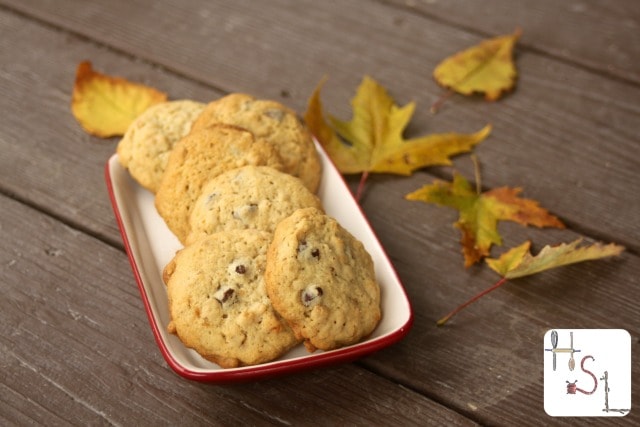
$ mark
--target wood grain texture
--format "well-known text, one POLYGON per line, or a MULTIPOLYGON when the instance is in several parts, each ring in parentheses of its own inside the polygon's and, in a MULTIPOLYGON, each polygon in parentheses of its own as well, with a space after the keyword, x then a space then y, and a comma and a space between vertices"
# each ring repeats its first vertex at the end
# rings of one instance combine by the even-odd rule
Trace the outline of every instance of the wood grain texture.
MULTIPOLYGON (((627 1, 599 4, 504 1, 477 2, 307 1, 232 2, 214 1, 105 1, 77 2, 0 0, 0 236, 5 244, 0 246, 0 320, 11 327, 0 334, 0 424, 131 424, 308 424, 312 416, 322 417, 317 424, 464 425, 475 422, 490 425, 530 424, 535 419, 561 426, 573 420, 542 418, 542 337, 549 328, 626 328, 632 335, 633 395, 640 393, 640 347, 640 224, 637 220, 640 161, 637 157, 640 110, 636 45, 620 45, 637 20, 627 1), (621 257, 563 268, 508 283, 459 314, 445 328, 436 328, 435 321, 455 306, 499 279, 485 266, 463 269, 455 211, 402 199, 404 195, 438 178, 449 179, 454 168, 472 179, 474 166, 468 156, 457 157, 453 168, 431 168, 406 178, 386 175, 370 176, 361 204, 405 286, 414 309, 415 325, 405 340, 356 363, 255 383, 221 386, 191 383, 175 375, 165 364, 153 340, 109 204, 103 176, 104 164, 114 150, 118 139, 100 140, 84 134, 69 111, 76 64, 88 58, 98 70, 155 86, 174 99, 187 98, 206 101, 237 90, 279 100, 303 113, 308 96, 324 74, 330 76, 321 96, 328 112, 345 120, 350 116, 349 101, 363 75, 369 74, 386 86, 399 105, 415 100, 418 106, 406 136, 449 131, 472 132, 491 122, 494 133, 476 149, 481 166, 483 187, 523 186, 525 197, 536 199, 567 223, 568 230, 540 230, 501 223, 505 246, 493 248, 492 255, 532 238, 535 249, 580 237, 623 243, 629 248, 621 257), (525 34, 516 54, 520 76, 516 91, 497 103, 487 103, 478 98, 452 97, 435 117, 428 113, 429 106, 442 92, 429 75, 439 60, 492 34, 511 31, 512 16, 523 23, 525 34), (622 28, 617 32, 611 23, 622 18, 622 28), (594 58, 614 64, 605 70, 594 58), (567 30, 582 36, 567 40, 567 30)), ((617 420, 586 419, 585 424, 614 425, 617 420)), ((634 410, 623 421, 638 422, 640 415, 634 410)), ((359 176, 346 178, 354 190, 359 176)))
POLYGON ((524 32, 521 44, 566 62, 574 63, 601 73, 640 84, 640 73, 634 58, 640 57, 640 46, 637 42, 640 29, 640 12, 634 2, 598 0, 585 2, 579 1, 566 1, 559 4, 551 0, 537 1, 533 3, 523 0, 500 0, 489 3, 458 0, 435 1, 429 0, 388 0, 387 3, 409 8, 427 16, 466 30, 475 31, 485 36, 493 36, 512 32, 519 26, 524 32), (588 28, 588 36, 583 35, 588 28))
POLYGON ((387 425, 406 425, 421 416, 437 424, 470 425, 470 421, 421 395, 352 364, 250 384, 215 386, 185 381, 168 368, 154 342, 128 262, 124 253, 17 202, 0 196, 3 212, 0 240, 11 243, 0 248, 0 274, 3 278, 0 319, 7 332, 0 335, 0 363, 2 370, 1 419, 10 424, 36 423, 49 425, 69 423, 78 424, 154 425, 261 424, 266 421, 273 424, 296 425, 306 422, 315 405, 322 405, 324 424, 384 421, 387 425))
MULTIPOLYGON (((622 182, 634 189, 640 182, 640 158, 623 154, 637 149, 637 118, 640 113, 640 88, 634 84, 612 80, 592 71, 558 61, 525 48, 518 51, 519 82, 515 93, 499 103, 486 103, 478 99, 453 98, 437 116, 429 116, 428 107, 442 91, 430 80, 431 69, 446 56, 480 41, 480 37, 398 7, 364 1, 341 3, 341 14, 333 13, 336 6, 331 2, 281 2, 276 0, 256 14, 254 2, 181 2, 165 8, 129 7, 129 2, 94 2, 80 9, 66 3, 21 1, 11 5, 62 27, 136 55, 224 91, 245 91, 273 99, 287 94, 286 102, 301 113, 313 88, 324 74, 330 76, 323 98, 326 110, 339 117, 349 118, 348 101, 364 73, 371 75, 387 87, 400 105, 415 99, 418 109, 407 136, 446 131, 472 132, 491 122, 495 126, 491 138, 476 150, 484 167, 483 182, 489 188, 508 184, 526 187, 527 195, 555 208, 554 212, 583 232, 622 243, 639 251, 640 225, 635 219, 640 200, 624 187, 610 187, 622 182)), ((467 164, 455 165, 470 177, 473 172, 467 164)))
MULTIPOLYGON (((472 305, 452 319, 445 327, 439 328, 434 323, 453 308, 497 281, 500 277, 483 265, 464 270, 458 232, 451 227, 457 217, 455 211, 415 202, 402 201, 388 202, 389 195, 408 192, 421 178, 417 176, 406 179, 373 180, 363 205, 368 217, 397 269, 416 310, 414 327, 405 340, 365 360, 386 376, 398 377, 425 393, 434 393, 450 405, 485 424, 494 424, 496 415, 508 412, 499 424, 509 424, 517 413, 523 414, 521 420, 532 417, 543 407, 542 378, 543 353, 537 351, 547 330, 567 323, 577 328, 622 327, 628 329, 632 337, 633 354, 640 349, 640 315, 636 302, 640 296, 640 265, 637 256, 627 253, 618 258, 571 266, 512 281, 472 305), (417 219, 393 230, 383 224, 407 215, 417 219), (386 200, 384 211, 375 209, 386 200)), ((578 235, 569 230, 536 230, 503 223, 499 228, 505 237, 504 247, 512 247, 530 238, 535 242, 534 252, 544 245, 573 241, 578 235)), ((493 252, 497 255, 505 249, 496 247, 493 252)), ((634 376, 640 374, 634 365, 634 376)))
POLYGON ((77 64, 86 59, 98 60, 101 72, 125 76, 130 79, 159 87, 173 99, 184 98, 207 100, 219 96, 219 92, 179 77, 160 68, 120 55, 74 36, 31 22, 11 13, 0 13, 0 49, 4 71, 0 77, 0 126, 3 130, 0 140, 0 164, 3 174, 0 186, 3 192, 15 195, 40 209, 115 242, 120 240, 112 216, 104 182, 104 169, 107 159, 114 153, 118 138, 100 140, 85 134, 71 114, 71 97, 77 64))

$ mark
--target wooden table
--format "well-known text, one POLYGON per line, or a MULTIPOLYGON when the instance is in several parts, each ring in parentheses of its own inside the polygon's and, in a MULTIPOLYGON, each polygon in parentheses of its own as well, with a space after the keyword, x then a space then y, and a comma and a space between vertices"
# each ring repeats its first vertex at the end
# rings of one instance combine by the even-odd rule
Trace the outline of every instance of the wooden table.
MULTIPOLYGON (((543 406, 544 334, 551 328, 624 328, 631 334, 633 397, 640 394, 640 252, 640 11, 635 1, 492 0, 488 1, 203 1, 88 1, 0 0, 0 197, 1 209, 0 290, 0 425, 159 425, 339 425, 445 425, 638 424, 640 416, 634 408, 625 418, 550 418, 543 406), (418 103, 407 137, 446 131, 472 132, 492 122, 493 134, 475 150, 481 164, 483 189, 523 186, 523 196, 537 200, 568 224, 567 230, 540 230, 503 222, 504 249, 532 238, 535 248, 583 237, 589 241, 615 242, 628 248, 620 257, 565 267, 509 283, 463 311, 444 327, 436 327, 435 321, 458 304, 495 282, 498 276, 484 265, 464 269, 453 210, 404 200, 402 196, 438 178, 450 180, 454 169, 472 179, 474 167, 469 155, 456 158, 453 167, 426 168, 410 177, 371 175, 361 205, 402 280, 414 310, 414 326, 402 341, 355 362, 254 382, 219 385, 189 381, 172 372, 156 346, 107 195, 103 168, 119 140, 89 137, 69 112, 76 65, 89 59, 99 71, 158 87, 172 98, 208 101, 236 91, 281 101, 302 114, 313 89, 325 74, 330 77, 321 94, 327 111, 345 121, 352 115, 349 102, 364 74, 386 86, 398 104, 418 103), (515 56, 520 75, 515 92, 493 104, 476 97, 453 96, 435 116, 428 107, 443 93, 430 76, 438 61, 487 37, 510 33, 518 26, 524 31, 515 56)), ((346 178, 354 190, 358 176, 346 178)))

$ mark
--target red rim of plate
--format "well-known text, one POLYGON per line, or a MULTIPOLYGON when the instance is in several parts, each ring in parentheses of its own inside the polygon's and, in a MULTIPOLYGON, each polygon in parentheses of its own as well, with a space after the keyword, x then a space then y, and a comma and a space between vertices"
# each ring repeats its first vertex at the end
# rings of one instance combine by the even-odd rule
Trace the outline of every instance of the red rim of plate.
MULTIPOLYGON (((402 339, 409 331, 413 323, 413 313, 410 302, 393 266, 358 203, 355 203, 371 232, 373 237, 399 286, 408 309, 407 318, 404 324, 387 334, 376 338, 371 339, 343 348, 320 353, 311 353, 307 356, 290 359, 278 360, 258 365, 229 369, 222 369, 206 372, 196 371, 188 368, 175 359, 160 332, 159 326, 156 322, 143 280, 141 276, 125 226, 116 197, 110 167, 111 158, 105 165, 105 176, 107 188, 114 213, 131 267, 136 281, 155 340, 163 356, 170 367, 178 374, 187 379, 204 382, 234 382, 260 379, 287 373, 291 373, 341 363, 349 362, 389 346, 402 339)), ((338 173, 342 183, 351 197, 353 197, 342 175, 338 173)), ((337 174, 337 170, 329 157, 325 155, 331 166, 337 174)))

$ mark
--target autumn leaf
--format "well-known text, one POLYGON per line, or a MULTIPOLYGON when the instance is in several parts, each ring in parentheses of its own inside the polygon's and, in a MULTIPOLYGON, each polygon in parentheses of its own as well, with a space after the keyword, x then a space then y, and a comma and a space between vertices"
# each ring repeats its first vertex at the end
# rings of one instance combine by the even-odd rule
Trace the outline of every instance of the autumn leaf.
MULTIPOLYGON (((501 36, 486 40, 477 45, 464 50, 444 60, 434 69, 433 76, 437 83, 450 90, 465 95, 471 95, 475 93, 483 93, 488 101, 498 100, 503 94, 513 88, 517 75, 517 71, 513 59, 513 50, 522 33, 519 28, 513 34, 501 36)), ((441 99, 432 107, 434 111, 443 99, 441 99)))
POLYGON ((505 278, 512 279, 534 274, 561 266, 618 255, 623 251, 624 247, 613 243, 605 245, 601 243, 596 243, 586 246, 580 246, 582 239, 578 239, 570 243, 565 243, 555 246, 546 246, 534 257, 530 252, 530 242, 528 241, 519 246, 512 249, 503 254, 497 259, 487 258, 485 261, 489 267, 505 278))
POLYGON ((462 175, 455 173, 452 183, 438 180, 415 191, 405 196, 408 200, 420 201, 453 208, 459 211, 459 220, 454 224, 462 233, 461 242, 465 263, 465 267, 469 267, 489 255, 491 245, 502 245, 502 239, 497 229, 498 221, 512 221, 525 226, 549 227, 564 228, 564 224, 556 217, 540 206, 537 201, 518 197, 523 189, 519 188, 500 187, 479 194, 462 175))
POLYGON ((489 267, 501 275, 502 279, 489 288, 479 293, 446 315, 437 322, 439 326, 443 325, 452 317, 466 307, 490 292, 505 284, 508 279, 513 279, 535 274, 566 265, 620 255, 625 247, 612 243, 608 244, 596 243, 581 247, 582 239, 578 239, 570 243, 563 243, 556 246, 546 246, 534 257, 530 252, 531 241, 527 241, 520 245, 504 253, 497 259, 489 258, 485 260, 489 267))
POLYGON ((474 134, 443 133, 408 139, 404 138, 403 133, 415 110, 415 103, 412 102, 402 107, 397 106, 384 88, 370 77, 365 75, 352 102, 353 116, 351 121, 341 121, 331 116, 326 119, 320 98, 320 92, 325 80, 321 81, 311 96, 304 118, 310 130, 320 142, 340 172, 346 174, 363 173, 357 198, 359 199, 363 184, 369 173, 387 173, 403 175, 409 175, 417 169, 429 166, 451 164, 450 157, 462 153, 471 151, 474 146, 486 138, 492 129, 489 125, 474 134))
POLYGON ((92 135, 105 138, 113 136, 123 135, 132 121, 149 107, 154 104, 166 101, 167 95, 151 87, 131 82, 123 78, 110 76, 94 71, 90 62, 85 61, 78 64, 73 92, 71 108, 74 116, 85 130, 92 135))

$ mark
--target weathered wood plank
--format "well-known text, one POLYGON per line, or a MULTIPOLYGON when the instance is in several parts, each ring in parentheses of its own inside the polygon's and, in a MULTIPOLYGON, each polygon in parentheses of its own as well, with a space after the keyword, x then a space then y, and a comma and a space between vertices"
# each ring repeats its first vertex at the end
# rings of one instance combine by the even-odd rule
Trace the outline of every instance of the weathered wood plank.
POLYGON ((153 339, 125 254, 89 236, 8 198, 0 196, 2 210, 1 241, 12 243, 0 247, 0 269, 2 296, 0 303, 0 321, 6 331, 0 335, 1 395, 2 409, 0 417, 9 424, 20 424, 29 419, 38 424, 82 424, 151 425, 262 424, 266 423, 296 425, 307 422, 311 414, 321 415, 323 424, 383 423, 390 425, 404 425, 423 420, 438 424, 471 425, 470 421, 418 394, 351 364, 253 383, 222 386, 201 384, 182 379, 165 364, 153 339))
MULTIPOLYGON (((366 363, 385 375, 400 378, 414 389, 434 394, 461 412, 478 419, 483 424, 511 425, 540 419, 543 409, 543 338, 546 331, 555 328, 625 328, 632 335, 632 355, 640 351, 640 312, 636 306, 640 296, 640 258, 627 252, 619 258, 575 265, 512 281, 465 309, 440 329, 434 323, 453 308, 496 282, 500 277, 485 266, 477 266, 465 271, 459 245, 459 233, 451 226, 457 217, 455 211, 412 202, 386 203, 384 213, 376 209, 389 194, 378 191, 382 178, 374 179, 364 204, 372 223, 398 271, 416 311, 413 329, 403 341, 367 359, 366 363), (407 215, 423 218, 392 231, 382 225, 392 217, 402 218, 407 215)), ((499 229, 505 237, 504 247, 511 247, 532 238, 537 252, 544 245, 571 241, 579 236, 568 230, 534 230, 504 223, 499 229)), ((393 185, 384 189, 391 194, 408 192, 421 178, 393 180, 393 185)), ((640 376, 640 368, 633 364, 633 378, 640 376)), ((633 394, 640 392, 638 384, 633 384, 633 394)), ((495 248, 496 255, 505 248, 495 248)))
MULTIPOLYGON (((349 118, 349 100, 363 74, 371 74, 387 87, 401 105, 415 99, 419 106, 407 136, 440 131, 473 132, 489 122, 494 124, 493 135, 477 151, 483 166, 483 181, 486 187, 509 185, 525 187, 528 196, 541 201, 578 230, 602 238, 615 240, 640 251, 640 224, 635 219, 640 201, 629 189, 640 185, 640 158, 624 154, 636 151, 640 92, 637 85, 614 81, 598 74, 523 48, 517 57, 521 75, 516 92, 499 103, 488 104, 478 99, 453 98, 437 116, 428 116, 428 107, 441 92, 429 76, 431 68, 445 56, 480 40, 480 37, 395 7, 377 3, 351 2, 340 4, 340 14, 332 2, 272 2, 257 13, 253 2, 193 2, 131 7, 128 2, 92 2, 81 8, 47 2, 15 2, 11 6, 67 29, 164 66, 179 73, 225 91, 243 91, 278 99, 285 93, 287 103, 301 112, 313 88, 324 74, 330 75, 323 97, 327 111, 342 118, 349 118)), ((468 177, 473 175, 470 163, 455 163, 468 177)), ((580 39, 591 49, 589 38, 580 39)))
POLYGON ((497 0, 490 3, 458 0, 436 1, 419 1, 391 0, 385 2, 395 4, 401 7, 405 6, 427 16, 458 27, 479 32, 488 36, 511 33, 517 26, 524 30, 521 44, 565 61, 575 63, 602 73, 640 83, 640 72, 637 65, 637 59, 640 55, 640 46, 637 41, 640 30, 640 12, 635 1, 623 0, 612 1, 602 0, 583 2, 558 2, 551 0, 531 2, 524 0, 497 0))
POLYGON ((185 98, 207 100, 218 97, 220 93, 149 64, 113 53, 103 47, 31 22, 11 13, 0 11, 0 52, 3 68, 0 78, 0 108, 3 113, 0 117, 0 187, 3 192, 13 195, 51 214, 113 241, 119 241, 119 234, 115 225, 104 182, 104 168, 107 160, 115 151, 118 138, 102 140, 88 136, 71 115, 70 105, 76 65, 86 59, 96 60, 102 72, 117 75, 158 87, 169 94, 170 99, 185 98))
MULTIPOLYGON (((485 186, 523 185, 526 196, 536 198, 568 222, 573 231, 543 232, 506 226, 507 247, 532 237, 537 246, 577 238, 575 231, 628 244, 636 253, 627 253, 620 259, 576 266, 510 284, 483 299, 442 330, 434 327, 435 320, 455 305, 494 282, 497 277, 485 268, 462 269, 453 212, 402 200, 403 195, 434 179, 423 172, 410 178, 372 177, 362 205, 398 270, 416 310, 415 328, 404 341, 363 361, 363 365, 488 424, 512 424, 537 419, 542 415, 541 339, 550 327, 624 327, 632 332, 634 354, 638 354, 639 261, 637 255, 640 227, 636 220, 639 200, 631 190, 639 184, 637 150, 638 91, 636 85, 613 81, 581 67, 565 64, 526 48, 517 56, 522 73, 517 91, 496 105, 454 97, 436 117, 427 117, 428 104, 440 93, 428 76, 432 65, 448 54, 480 39, 477 32, 465 32, 429 18, 379 4, 360 9, 357 2, 342 2, 339 14, 329 2, 301 3, 285 8, 275 6, 256 12, 255 3, 163 3, 152 6, 92 2, 68 11, 65 3, 14 4, 29 15, 0 10, 0 53, 3 65, 0 77, 0 191, 113 243, 119 241, 102 180, 102 166, 115 147, 115 141, 100 142, 83 134, 67 110, 75 66, 82 59, 92 59, 101 70, 140 80, 169 91, 170 96, 205 100, 238 89, 283 100, 302 112, 306 98, 323 73, 331 74, 323 97, 329 112, 348 118, 348 101, 363 73, 372 74, 390 88, 400 104, 416 98, 419 108, 408 133, 455 130, 472 131, 490 121, 495 125, 491 139, 478 148, 485 186), (31 21, 31 15, 62 28, 31 21), (131 59, 128 55, 139 56, 154 64, 131 59), (67 33, 78 32, 90 40, 67 33)), ((337 399, 357 393, 339 384, 365 381, 366 387, 390 386, 350 366, 262 383, 221 388, 186 384, 166 369, 153 343, 123 254, 83 235, 44 219, 33 233, 54 233, 53 242, 26 234, 22 246, 29 257, 26 270, 12 277, 12 298, 34 318, 19 328, 28 345, 1 334, 9 365, 20 374, 9 378, 7 421, 22 422, 24 404, 33 408, 35 421, 42 421, 54 407, 19 380, 39 377, 44 390, 55 395, 52 405, 73 404, 80 418, 95 423, 120 421, 111 413, 139 411, 157 421, 184 411, 188 420, 202 424, 197 411, 213 411, 211 402, 223 401, 210 420, 229 423, 240 422, 233 411, 239 401, 257 424, 262 414, 296 423, 304 421, 303 411, 316 405, 328 381, 335 395, 326 409, 355 421, 355 413, 337 399), (114 376, 113 382, 77 385, 61 373, 71 369, 66 352, 50 344, 48 335, 75 350, 80 378, 96 378, 95 365, 114 376), (122 337, 108 325, 104 331, 95 324, 94 289, 136 338, 122 337), (80 288, 80 298, 68 292, 45 301, 46 286, 61 282, 80 288), (30 352, 30 346, 53 353, 46 363, 30 352), (113 391, 132 403, 100 402, 113 391), (316 385, 291 402, 291 398, 307 381, 316 385), (79 260, 61 262, 60 246, 79 260), (90 289, 77 284, 93 276, 99 285, 90 289), (21 290, 21 283, 41 283, 36 291, 21 290), (92 247, 100 256, 83 268, 92 247), (87 396, 84 403, 72 401, 78 391, 87 396), (81 358, 88 351, 96 355, 96 363, 81 358), (88 333, 90 338, 71 337, 70 331, 88 333), (153 413, 158 401, 172 406, 153 413), (132 354, 118 355, 125 345, 132 354)), ((354 401, 383 417, 397 386, 354 401), (382 394, 383 406, 374 406, 382 394)), ((423 401, 411 393, 400 410, 412 415, 424 410, 423 401)), ((28 231, 33 218, 20 207, 12 221, 28 231)), ((472 164, 464 157, 455 166, 471 178, 472 164)), ((4 223, 6 199, 2 199, 2 234, 20 235, 4 223)), ((6 246, 7 266, 19 255, 6 246)), ((449 177, 449 168, 428 171, 449 177)), ((11 320, 22 314, 7 307, 11 320)), ((390 421, 410 421, 394 414, 390 421)), ((638 420, 633 411, 625 420, 638 420)))

